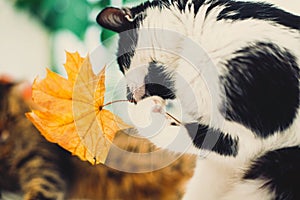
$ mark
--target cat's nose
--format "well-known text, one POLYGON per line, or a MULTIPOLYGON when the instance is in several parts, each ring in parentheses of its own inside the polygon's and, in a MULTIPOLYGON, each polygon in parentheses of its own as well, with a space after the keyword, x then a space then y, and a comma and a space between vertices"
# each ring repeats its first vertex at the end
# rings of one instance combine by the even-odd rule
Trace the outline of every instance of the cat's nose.
POLYGON ((131 88, 127 87, 127 99, 131 102, 137 103, 139 101, 147 97, 152 96, 158 96, 164 99, 174 99, 175 97, 175 93, 174 95, 173 89, 171 89, 163 85, 155 83, 146 83, 146 84, 140 87, 133 89, 129 89, 131 88))
POLYGON ((127 86, 127 99, 132 102, 136 103, 146 97, 147 97, 145 90, 145 86, 143 86, 130 90, 129 86, 128 88, 127 86))
POLYGON ((127 97, 128 101, 136 104, 138 102, 134 99, 133 94, 130 90, 131 89, 127 88, 127 97))

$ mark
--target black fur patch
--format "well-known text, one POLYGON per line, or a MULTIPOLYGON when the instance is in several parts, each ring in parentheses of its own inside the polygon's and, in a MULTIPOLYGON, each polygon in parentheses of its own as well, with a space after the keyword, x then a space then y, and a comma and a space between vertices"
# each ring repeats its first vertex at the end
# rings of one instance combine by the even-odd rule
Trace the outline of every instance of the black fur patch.
POLYGON ((191 4, 187 4, 188 2, 188 0, 172 0, 172 4, 177 6, 180 11, 184 12, 186 7, 188 6, 189 10, 191 10, 191 9, 192 4, 194 8, 194 14, 196 15, 198 12, 200 8, 203 4, 206 1, 204 0, 192 0, 192 3, 191 4))
POLYGON ((195 146, 200 149, 210 150, 215 152, 221 155, 228 156, 236 156, 238 153, 238 141, 237 139, 233 139, 230 135, 227 135, 220 131, 212 128, 210 128, 206 125, 204 125, 196 123, 192 123, 190 124, 186 124, 185 126, 187 129, 189 134, 192 139, 195 146), (207 141, 204 143, 205 139, 207 141))
POLYGON ((119 34, 118 50, 117 55, 117 61, 121 71, 124 73, 125 69, 129 69, 131 62, 131 60, 135 53, 138 39, 138 30, 137 30, 142 22, 146 16, 145 10, 148 8, 153 7, 157 7, 161 9, 170 5, 169 1, 165 0, 161 1, 162 0, 155 0, 151 2, 148 1, 137 6, 130 8, 130 12, 134 21, 134 26, 133 24, 134 29, 128 30, 119 34))
MULTIPOLYGON (((184 11, 187 4, 187 0, 172 0, 171 2, 168 0, 155 0, 153 1, 148 1, 137 6, 130 8, 130 11, 134 19, 134 29, 123 32, 118 35, 120 36, 119 43, 118 47, 119 46, 117 54, 117 61, 119 65, 121 71, 124 73, 125 69, 129 69, 131 62, 131 60, 134 55, 137 43, 138 37, 137 31, 136 28, 139 28, 140 25, 146 16, 145 10, 148 8, 157 8, 161 10, 164 8, 168 9, 171 5, 172 4, 178 7, 180 11, 184 11)), ((193 3, 195 15, 196 14, 201 6, 204 2, 204 0, 193 0, 192 5, 193 3)))
POLYGON ((155 62, 151 62, 149 65, 148 69, 148 73, 145 78, 145 83, 146 93, 145 97, 150 96, 159 96, 163 98, 164 99, 174 99, 175 97, 175 91, 174 82, 172 79, 172 74, 170 74, 166 73, 163 66, 158 64, 155 62))
POLYGON ((138 38, 137 31, 136 29, 132 29, 121 33, 119 35, 119 42, 117 56, 117 61, 121 71, 124 73, 125 71, 125 69, 129 69, 131 62, 131 58, 134 56, 135 50, 137 43, 138 38))
POLYGON ((251 45, 236 52, 236 57, 230 60, 226 64, 229 73, 221 77, 221 83, 224 85, 227 99, 222 112, 228 120, 235 121, 244 125, 252 130, 259 136, 266 137, 272 134, 276 131, 282 131, 289 127, 295 118, 297 113, 297 109, 299 106, 299 69, 296 62, 296 58, 286 50, 282 50, 276 45, 269 43, 256 43, 255 45, 251 45))
POLYGON ((218 5, 224 5, 227 7, 221 11, 218 15, 217 20, 238 20, 255 19, 269 21, 274 22, 292 29, 300 29, 300 17, 284 11, 275 7, 270 4, 265 3, 245 2, 241 2, 225 0, 220 0, 212 4, 212 8, 218 5))
POLYGON ((263 187, 267 188, 271 191, 274 191, 276 196, 275 200, 293 200, 300 199, 300 192, 299 188, 300 182, 300 175, 299 171, 300 167, 300 147, 291 147, 269 152, 263 156, 254 161, 249 171, 245 174, 244 179, 249 179, 253 180, 257 179, 261 179, 266 181, 263 187))

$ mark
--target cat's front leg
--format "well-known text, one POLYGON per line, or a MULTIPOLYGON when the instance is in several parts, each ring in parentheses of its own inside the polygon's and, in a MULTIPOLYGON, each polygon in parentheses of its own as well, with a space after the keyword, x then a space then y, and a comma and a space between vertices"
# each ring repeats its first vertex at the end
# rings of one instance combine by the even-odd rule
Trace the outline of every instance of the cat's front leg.
POLYGON ((19 183, 23 192, 23 200, 62 200, 66 199, 68 178, 69 176, 68 172, 65 169, 69 168, 69 164, 65 156, 64 158, 65 153, 62 154, 61 150, 58 146, 48 143, 47 143, 42 140, 37 141, 41 143, 35 146, 31 146, 29 150, 19 154, 16 158, 12 168, 18 173, 19 183))
POLYGON ((60 173, 55 169, 55 165, 51 166, 52 163, 49 164, 47 161, 40 159, 42 160, 34 159, 22 169, 20 171, 20 180, 21 188, 24 192, 23 199, 26 200, 65 200, 66 190, 67 186, 66 185, 66 179, 62 178, 60 173), (30 166, 31 163, 35 163, 37 165, 30 166), (42 162, 46 164, 40 164, 37 162, 42 162))

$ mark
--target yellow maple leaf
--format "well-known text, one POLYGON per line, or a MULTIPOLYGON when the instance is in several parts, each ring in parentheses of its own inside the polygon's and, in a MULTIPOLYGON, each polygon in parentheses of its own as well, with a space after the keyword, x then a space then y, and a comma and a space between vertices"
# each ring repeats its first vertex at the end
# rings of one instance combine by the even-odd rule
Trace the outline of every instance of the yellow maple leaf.
POLYGON ((67 150, 78 156, 83 160, 87 160, 93 164, 104 163, 105 161, 111 144, 117 131, 128 127, 121 119, 109 111, 104 109, 105 79, 105 68, 101 71, 99 75, 94 74, 89 58, 84 59, 77 53, 67 53, 67 61, 64 66, 67 72, 68 79, 65 78, 47 69, 47 76, 42 80, 36 79, 33 84, 32 98, 35 103, 40 106, 40 110, 34 110, 26 115, 39 130, 44 137, 49 141, 58 144, 67 150))

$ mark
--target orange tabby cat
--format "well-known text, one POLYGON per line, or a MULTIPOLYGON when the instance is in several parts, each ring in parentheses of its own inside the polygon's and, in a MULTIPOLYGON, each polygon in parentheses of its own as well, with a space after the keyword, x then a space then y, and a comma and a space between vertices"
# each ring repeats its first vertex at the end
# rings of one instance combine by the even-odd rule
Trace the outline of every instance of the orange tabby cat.
MULTIPOLYGON (((86 162, 81 161, 55 144, 50 143, 46 141, 26 118, 24 113, 29 111, 29 107, 13 83, 5 81, 0 81, 0 190, 14 192, 22 192, 24 200, 43 200, 76 199, 104 200, 119 199, 127 200, 138 199, 180 199, 185 189, 185 183, 193 175, 194 161, 194 157, 185 155, 181 157, 169 166, 159 170, 147 173, 127 173, 115 170, 102 165, 93 166, 86 162)), ((142 152, 146 153, 155 149, 146 139, 131 138, 128 141, 128 135, 120 132, 116 135, 115 143, 121 148, 134 152, 142 152)), ((130 164, 126 163, 127 167, 137 169, 144 163, 137 161, 130 164)), ((124 158, 120 157, 115 161, 122 165, 124 158)))

